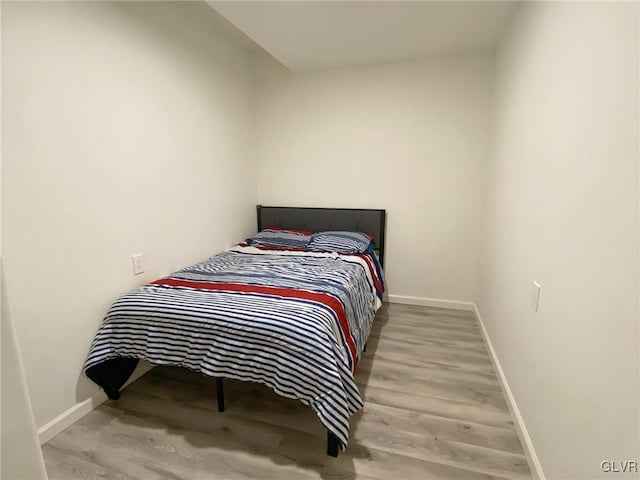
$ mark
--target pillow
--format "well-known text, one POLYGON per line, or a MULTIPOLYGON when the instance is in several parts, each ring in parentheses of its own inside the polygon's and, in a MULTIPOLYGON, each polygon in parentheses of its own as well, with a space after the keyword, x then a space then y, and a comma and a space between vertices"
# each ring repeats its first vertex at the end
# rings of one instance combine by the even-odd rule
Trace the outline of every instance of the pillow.
POLYGON ((272 226, 268 226, 265 230, 272 231, 276 232, 279 231, 294 233, 306 236, 311 236, 314 232, 310 231, 299 229, 284 228, 272 226))
POLYGON ((310 251, 335 252, 347 254, 362 253, 367 253, 373 251, 374 246, 371 235, 359 232, 337 231, 326 231, 317 233, 312 235, 308 247, 310 251))
POLYGON ((311 233, 303 231, 279 229, 280 228, 268 228, 251 237, 246 240, 247 244, 253 246, 261 246, 283 248, 293 248, 298 249, 307 247, 311 237, 311 233))

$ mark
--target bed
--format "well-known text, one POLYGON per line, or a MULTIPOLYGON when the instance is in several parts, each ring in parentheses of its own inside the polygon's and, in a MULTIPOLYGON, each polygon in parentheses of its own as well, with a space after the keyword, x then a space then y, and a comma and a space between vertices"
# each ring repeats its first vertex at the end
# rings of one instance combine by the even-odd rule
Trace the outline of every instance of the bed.
POLYGON ((382 270, 384 263, 385 211, 368 209, 337 209, 257 206, 258 232, 295 239, 283 246, 242 242, 229 250, 138 288, 120 297, 111 307, 92 342, 84 368, 85 374, 115 400, 141 358, 152 364, 185 367, 216 379, 219 411, 224 411, 223 378, 264 384, 282 396, 298 399, 313 409, 327 432, 327 454, 334 456, 347 447, 350 416, 364 406, 353 376, 364 351, 375 313, 381 304, 384 285, 382 270), (371 242, 366 250, 340 250, 343 245, 325 247, 321 242, 346 236, 346 232, 365 232, 371 242))

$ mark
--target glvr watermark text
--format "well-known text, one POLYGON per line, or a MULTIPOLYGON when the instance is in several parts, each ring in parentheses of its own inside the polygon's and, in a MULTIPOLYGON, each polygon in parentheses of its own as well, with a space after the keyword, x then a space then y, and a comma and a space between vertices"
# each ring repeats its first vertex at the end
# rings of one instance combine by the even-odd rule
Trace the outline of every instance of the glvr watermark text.
POLYGON ((601 470, 606 473, 639 473, 639 462, 635 460, 603 460, 600 464, 601 470))

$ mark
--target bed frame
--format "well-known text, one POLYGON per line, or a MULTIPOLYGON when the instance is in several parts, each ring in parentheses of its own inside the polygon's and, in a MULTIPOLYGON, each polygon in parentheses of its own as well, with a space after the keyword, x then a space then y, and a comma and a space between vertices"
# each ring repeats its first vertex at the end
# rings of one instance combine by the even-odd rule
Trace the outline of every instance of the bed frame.
MULTIPOLYGON (((377 209, 317 208, 281 207, 263 206, 257 205, 257 220, 258 230, 268 227, 276 227, 307 230, 315 232, 328 230, 359 231, 367 233, 373 236, 380 263, 384 265, 385 230, 386 214, 385 210, 377 209)), ((108 397, 113 400, 120 398, 120 389, 130 377, 138 363, 136 358, 119 357, 111 359, 96 367, 91 367, 86 373, 88 377, 103 388, 108 397)), ((219 412, 223 412, 225 408, 223 378, 217 377, 216 382, 216 392, 219 412)), ((337 438, 331 433, 327 431, 327 455, 337 457, 339 448, 337 438)))
MULTIPOLYGON (((257 226, 259 231, 265 228, 273 227, 305 230, 313 232, 328 231, 357 231, 367 233, 373 236, 374 243, 381 266, 384 266, 385 231, 386 225, 386 211, 382 209, 319 208, 311 207, 282 207, 257 205, 257 226)), ((218 411, 224 413, 225 407, 223 378, 216 377, 216 391, 218 411)), ((339 450, 338 441, 333 433, 327 430, 327 455, 337 458, 339 450)))

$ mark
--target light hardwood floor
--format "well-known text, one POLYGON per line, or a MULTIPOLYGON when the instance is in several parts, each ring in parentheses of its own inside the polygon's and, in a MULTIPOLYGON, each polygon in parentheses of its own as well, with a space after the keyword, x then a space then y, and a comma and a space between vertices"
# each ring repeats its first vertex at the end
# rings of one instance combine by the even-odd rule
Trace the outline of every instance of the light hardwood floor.
POLYGON ((225 381, 227 412, 217 413, 214 380, 182 369, 156 368, 128 387, 119 401, 106 403, 42 446, 50 479, 278 479, 301 478, 343 479, 482 479, 497 478, 528 479, 532 478, 497 379, 473 316, 467 312, 386 303, 377 315, 366 353, 360 363, 356 378, 366 407, 351 419, 350 445, 337 459, 326 456, 326 434, 311 409, 294 400, 284 399, 260 385, 225 381))

